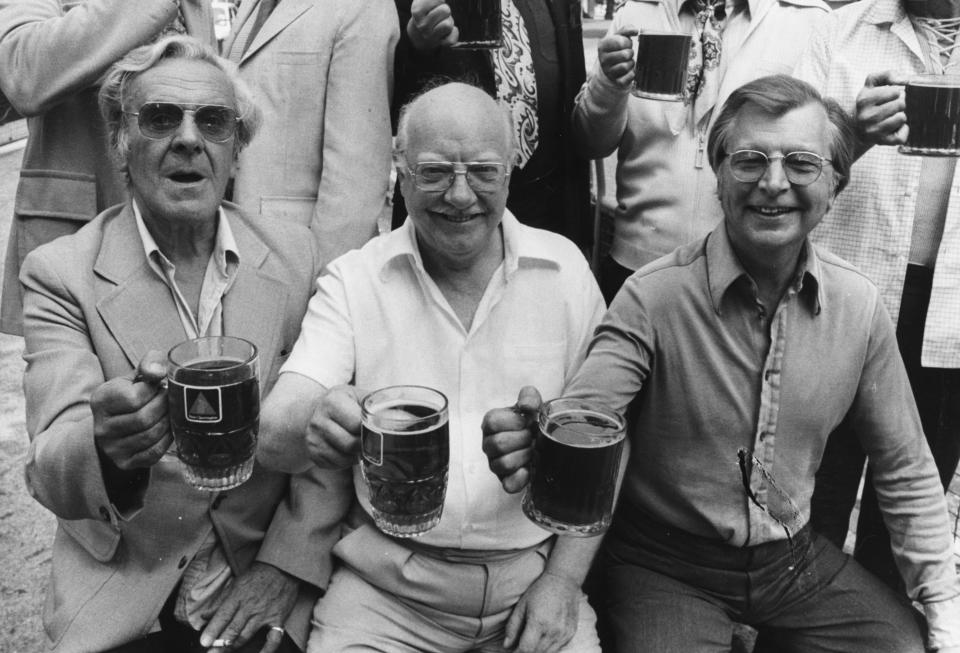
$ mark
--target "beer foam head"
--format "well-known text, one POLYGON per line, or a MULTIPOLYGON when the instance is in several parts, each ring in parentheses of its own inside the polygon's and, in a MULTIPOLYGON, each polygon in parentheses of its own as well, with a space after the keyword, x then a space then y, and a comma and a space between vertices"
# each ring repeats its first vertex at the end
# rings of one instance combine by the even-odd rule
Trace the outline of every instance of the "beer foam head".
POLYGON ((377 418, 386 421, 401 423, 420 419, 418 416, 411 412, 402 408, 394 407, 388 407, 377 412, 377 418))

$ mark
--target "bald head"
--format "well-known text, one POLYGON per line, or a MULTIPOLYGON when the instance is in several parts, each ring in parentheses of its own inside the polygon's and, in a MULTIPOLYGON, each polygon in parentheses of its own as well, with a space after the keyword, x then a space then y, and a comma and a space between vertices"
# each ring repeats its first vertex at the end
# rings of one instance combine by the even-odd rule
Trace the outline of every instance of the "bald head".
POLYGON ((415 137, 421 142, 450 135, 468 135, 472 133, 481 138, 498 140, 505 160, 512 163, 515 145, 511 118, 508 111, 482 89, 463 83, 453 82, 428 90, 403 107, 400 115, 397 134, 397 148, 400 152, 407 150, 410 140, 415 137))
POLYGON ((513 131, 509 117, 496 101, 480 89, 461 83, 450 83, 427 91, 404 108, 398 125, 397 148, 394 156, 400 187, 425 265, 434 275, 453 270, 469 273, 495 265, 503 258, 499 225, 505 210, 509 187, 509 171, 514 160, 513 131))

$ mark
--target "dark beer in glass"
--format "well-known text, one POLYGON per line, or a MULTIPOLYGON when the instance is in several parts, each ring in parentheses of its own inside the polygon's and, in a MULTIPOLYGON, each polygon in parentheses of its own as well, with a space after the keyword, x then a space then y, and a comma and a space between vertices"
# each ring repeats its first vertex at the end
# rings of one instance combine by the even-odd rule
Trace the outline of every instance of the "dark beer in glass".
POLYGON ((374 521, 382 531, 398 537, 409 537, 419 535, 433 528, 440 520, 446 491, 449 459, 449 437, 447 401, 443 394, 430 388, 418 386, 392 386, 370 393, 361 401, 361 471, 366 487, 374 521))
POLYGON ((688 63, 691 45, 691 35, 677 32, 661 32, 641 30, 638 36, 638 47, 637 51, 633 95, 640 97, 661 100, 678 101, 683 99, 687 77, 688 63))
POLYGON ((906 144, 900 146, 899 151, 906 154, 933 156, 960 156, 960 75, 937 75, 929 74, 916 76, 910 79, 905 87, 906 117, 909 129, 906 144))
POLYGON ((458 41, 451 47, 465 49, 496 49, 501 47, 502 41, 501 10, 501 0, 445 0, 451 11, 453 21, 459 32, 458 41))
POLYGON ((167 382, 168 415, 179 458, 183 464, 187 482, 198 489, 213 491, 227 490, 238 486, 247 480, 253 472, 260 411, 259 374, 257 349, 253 344, 239 338, 223 337, 206 337, 185 342, 170 349, 167 382))
POLYGON ((589 536, 605 532, 610 524, 615 497, 617 477, 625 433, 624 422, 619 416, 605 408, 588 402, 561 398, 548 402, 541 408, 533 454, 530 482, 522 499, 522 507, 527 517, 542 527, 559 534, 589 536))

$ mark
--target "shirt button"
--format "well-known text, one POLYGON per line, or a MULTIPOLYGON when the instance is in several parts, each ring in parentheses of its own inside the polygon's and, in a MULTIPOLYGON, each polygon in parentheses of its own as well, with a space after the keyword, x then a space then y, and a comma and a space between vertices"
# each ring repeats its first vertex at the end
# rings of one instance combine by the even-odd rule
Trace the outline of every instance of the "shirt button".
POLYGON ((108 509, 104 506, 99 507, 99 513, 102 519, 106 521, 110 521, 110 513, 108 509))
POLYGON ((178 563, 178 569, 182 569, 186 566, 188 561, 186 556, 183 556, 178 563))

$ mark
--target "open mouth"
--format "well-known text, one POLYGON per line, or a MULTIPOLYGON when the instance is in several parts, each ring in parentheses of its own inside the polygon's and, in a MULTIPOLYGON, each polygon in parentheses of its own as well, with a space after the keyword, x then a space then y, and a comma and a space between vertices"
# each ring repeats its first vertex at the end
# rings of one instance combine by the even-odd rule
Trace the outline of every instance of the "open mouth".
POLYGON ((795 211, 794 207, 772 207, 752 206, 752 210, 761 215, 767 217, 775 217, 795 211))
POLYGON ((169 175, 169 178, 175 182, 184 184, 195 183, 203 180, 204 176, 195 172, 177 172, 169 175))

